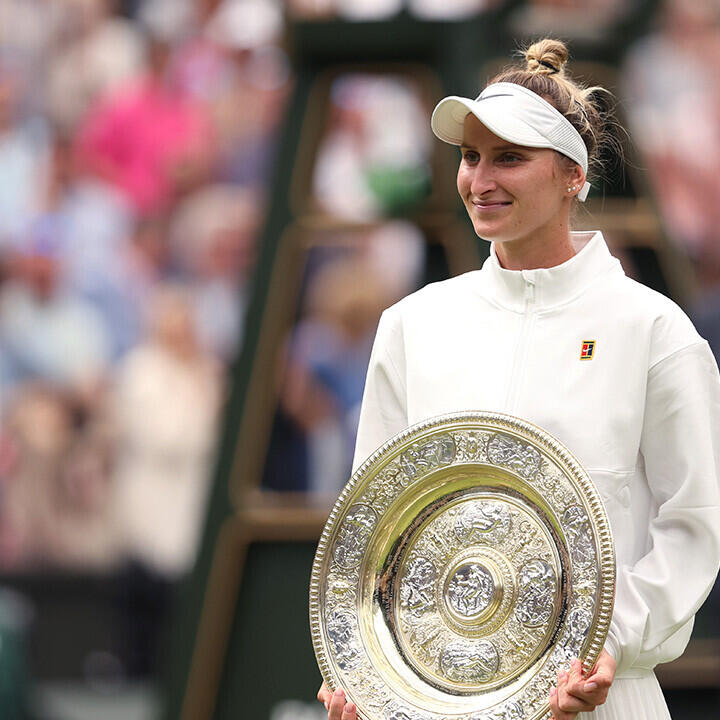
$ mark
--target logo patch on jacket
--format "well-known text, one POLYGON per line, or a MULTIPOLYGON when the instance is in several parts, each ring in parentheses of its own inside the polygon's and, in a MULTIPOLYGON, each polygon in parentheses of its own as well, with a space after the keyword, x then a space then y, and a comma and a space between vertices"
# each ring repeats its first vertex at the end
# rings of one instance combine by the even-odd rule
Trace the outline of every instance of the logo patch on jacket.
POLYGON ((593 358, 596 341, 592 340, 583 340, 581 346, 580 360, 590 360, 593 358))

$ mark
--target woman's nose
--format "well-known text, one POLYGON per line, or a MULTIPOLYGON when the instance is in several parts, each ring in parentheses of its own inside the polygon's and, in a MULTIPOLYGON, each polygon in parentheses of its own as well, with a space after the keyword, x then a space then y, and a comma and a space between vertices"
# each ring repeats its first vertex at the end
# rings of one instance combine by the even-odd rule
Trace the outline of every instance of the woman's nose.
POLYGON ((489 167, 483 163, 478 163, 473 169, 473 173, 471 179, 470 190, 473 195, 481 195, 489 191, 495 190, 497 186, 494 176, 489 167))

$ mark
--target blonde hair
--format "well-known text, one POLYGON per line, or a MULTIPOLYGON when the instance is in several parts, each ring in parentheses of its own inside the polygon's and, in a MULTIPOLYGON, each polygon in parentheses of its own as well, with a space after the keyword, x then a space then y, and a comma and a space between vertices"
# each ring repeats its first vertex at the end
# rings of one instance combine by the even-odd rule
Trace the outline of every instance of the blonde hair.
POLYGON ((600 86, 585 87, 576 82, 566 74, 565 68, 569 55, 567 47, 562 41, 546 38, 532 44, 522 52, 527 66, 508 66, 495 76, 489 83, 510 82, 523 86, 541 96, 558 110, 576 128, 588 150, 589 172, 602 171, 601 151, 605 145, 621 156, 621 149, 612 132, 618 126, 611 113, 596 99, 599 93, 611 94, 600 86))

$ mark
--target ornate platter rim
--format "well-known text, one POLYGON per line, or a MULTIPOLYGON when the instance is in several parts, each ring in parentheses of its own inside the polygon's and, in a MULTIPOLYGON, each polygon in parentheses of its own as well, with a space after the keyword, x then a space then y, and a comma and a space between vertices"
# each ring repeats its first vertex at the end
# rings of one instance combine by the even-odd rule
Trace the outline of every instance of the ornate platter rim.
MULTIPOLYGON (((543 451, 562 467, 582 495, 596 533, 598 557, 597 568, 599 576, 596 608, 582 664, 587 671, 594 665, 602 649, 609 630, 614 600, 616 574, 615 553, 610 523, 601 497, 591 478, 573 454, 559 441, 548 432, 530 422, 509 414, 485 411, 465 411, 435 416, 410 426, 387 441, 363 462, 344 487, 330 512, 318 543, 311 574, 309 597, 309 614, 312 643, 323 680, 331 691, 341 685, 324 640, 321 602, 322 585, 330 558, 331 544, 347 509, 360 490, 366 486, 386 464, 414 442, 421 440, 426 435, 443 431, 475 430, 507 433, 532 444, 543 451)), ((532 715, 532 720, 550 718, 549 708, 546 703, 542 713, 532 715)), ((358 705, 358 716, 364 720, 377 720, 367 716, 358 705)))

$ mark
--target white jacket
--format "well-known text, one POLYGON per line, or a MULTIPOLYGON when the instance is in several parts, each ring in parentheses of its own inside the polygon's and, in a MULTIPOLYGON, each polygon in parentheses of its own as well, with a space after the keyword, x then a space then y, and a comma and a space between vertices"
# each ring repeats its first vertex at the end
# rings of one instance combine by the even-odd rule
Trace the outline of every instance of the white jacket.
POLYGON ((493 251, 481 270, 425 287, 385 311, 380 321, 367 375, 354 460, 355 469, 386 440, 412 424, 440 414, 466 410, 486 410, 513 414, 540 426, 565 444, 589 472, 605 501, 616 544, 618 575, 615 609, 606 648, 617 660, 617 677, 639 675, 682 654, 692 630, 693 617, 714 584, 720 560, 720 385, 716 363, 706 343, 674 302, 626 277, 619 262, 611 256, 601 234, 572 234, 576 245, 586 244, 571 260, 550 269, 507 271, 500 266, 493 251), (595 341, 592 359, 580 359, 584 341, 595 341))

